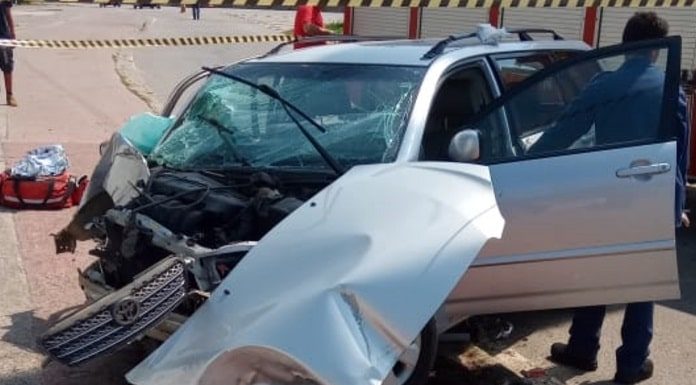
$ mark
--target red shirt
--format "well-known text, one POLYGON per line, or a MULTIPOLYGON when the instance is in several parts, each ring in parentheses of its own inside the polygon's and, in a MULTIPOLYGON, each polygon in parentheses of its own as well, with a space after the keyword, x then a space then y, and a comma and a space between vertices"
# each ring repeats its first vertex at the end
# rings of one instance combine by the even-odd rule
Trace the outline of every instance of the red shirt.
MULTIPOLYGON (((324 27, 324 23, 322 15, 319 7, 315 6, 307 5, 302 5, 298 7, 296 12, 294 26, 294 35, 296 38, 308 36, 304 31, 304 27, 305 23, 308 23, 316 25, 320 27, 324 27)), ((301 46, 305 46, 308 44, 298 45, 301 46)), ((299 48, 297 43, 295 48, 299 48)))

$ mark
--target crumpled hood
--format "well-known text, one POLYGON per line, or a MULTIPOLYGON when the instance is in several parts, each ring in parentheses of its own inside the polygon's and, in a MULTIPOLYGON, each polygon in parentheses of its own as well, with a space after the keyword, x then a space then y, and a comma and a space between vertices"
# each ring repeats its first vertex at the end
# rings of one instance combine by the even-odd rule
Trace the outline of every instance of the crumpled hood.
POLYGON ((500 236, 504 222, 498 211, 487 166, 444 163, 406 163, 356 167, 314 197, 265 236, 227 277, 206 302, 171 338, 127 375, 129 381, 138 385, 250 384, 255 383, 314 383, 340 385, 380 384, 386 377, 402 352, 415 338, 441 305, 488 239, 500 236))

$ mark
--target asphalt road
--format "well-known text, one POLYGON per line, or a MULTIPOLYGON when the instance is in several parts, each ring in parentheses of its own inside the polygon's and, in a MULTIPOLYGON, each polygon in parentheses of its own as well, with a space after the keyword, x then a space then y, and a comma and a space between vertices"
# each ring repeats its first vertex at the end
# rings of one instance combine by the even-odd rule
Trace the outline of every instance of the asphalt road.
MULTIPOLYGON (((292 29, 294 15, 293 11, 262 10, 202 9, 200 21, 193 21, 189 11, 182 14, 178 8, 166 7, 159 9, 134 9, 125 5, 120 8, 99 8, 95 5, 48 5, 39 7, 31 6, 14 8, 14 13, 18 26, 18 37, 28 39, 113 39, 169 37, 185 37, 282 34, 292 29)), ((138 68, 127 76, 151 90, 158 101, 164 101, 174 86, 181 78, 198 70, 203 66, 223 65, 266 52, 277 45, 276 43, 221 45, 124 49, 118 51, 122 60, 133 60, 138 68)), ((342 13, 325 13, 325 22, 342 21, 342 13)))
MULTIPOLYGON (((225 64, 266 51, 275 44, 241 44, 174 48, 102 49, 78 51, 56 50, 17 50, 16 92, 20 106, 16 110, 0 105, 0 163, 10 163, 35 146, 48 143, 63 143, 71 157, 73 173, 88 175, 97 159, 97 144, 106 138, 130 115, 160 106, 175 84, 184 76, 205 65, 225 64)), ((88 245, 82 245, 75 256, 55 256, 49 233, 57 231, 69 220, 72 210, 56 212, 13 212, 0 210, 0 380, 0 384, 75 385, 89 383, 110 385, 126 383, 121 376, 147 353, 147 349, 137 346, 77 369, 67 369, 55 364, 41 367, 41 355, 33 341, 52 321, 84 301, 75 280, 75 269, 83 267, 92 259, 87 255, 88 245)), ((135 10, 129 7, 100 9, 95 5, 43 5, 13 7, 19 38, 54 39, 82 39, 275 34, 291 28, 293 12, 203 9, 200 22, 191 20, 190 13, 182 14, 175 8, 135 10)), ((645 384, 687 385, 696 382, 696 304, 696 230, 680 231, 678 241, 683 299, 658 304, 652 353, 657 365, 656 378, 645 384)), ((614 370, 613 351, 619 344, 620 308, 615 308, 607 316, 599 372, 585 375, 558 367, 545 360, 550 343, 565 340, 570 316, 567 310, 502 315, 515 324, 515 330, 508 339, 481 344, 485 351, 496 357, 512 356, 526 366, 546 368, 557 378, 573 385, 608 384, 614 370)), ((479 383, 489 385, 505 383, 495 376, 482 377, 440 359, 438 374, 431 382, 438 385, 479 383)), ((341 14, 328 14, 327 20, 341 20, 341 14)))

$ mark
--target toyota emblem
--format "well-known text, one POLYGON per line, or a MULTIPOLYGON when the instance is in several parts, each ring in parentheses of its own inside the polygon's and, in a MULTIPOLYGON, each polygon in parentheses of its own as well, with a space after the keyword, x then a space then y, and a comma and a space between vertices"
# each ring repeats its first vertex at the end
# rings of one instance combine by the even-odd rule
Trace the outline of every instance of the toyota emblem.
POLYGON ((125 326, 132 324, 136 321, 140 310, 140 306, 139 302, 132 298, 127 297, 120 300, 113 305, 111 309, 111 313, 114 321, 120 325, 125 326))

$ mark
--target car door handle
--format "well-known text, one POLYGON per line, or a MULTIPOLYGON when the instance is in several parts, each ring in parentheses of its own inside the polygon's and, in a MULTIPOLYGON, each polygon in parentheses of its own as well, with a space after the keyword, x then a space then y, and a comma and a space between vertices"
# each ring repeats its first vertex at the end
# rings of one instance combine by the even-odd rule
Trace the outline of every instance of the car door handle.
POLYGON ((620 169, 616 171, 616 176, 619 178, 626 178, 640 176, 647 176, 665 173, 670 171, 671 167, 669 163, 657 163, 653 164, 643 165, 624 168, 620 169))

